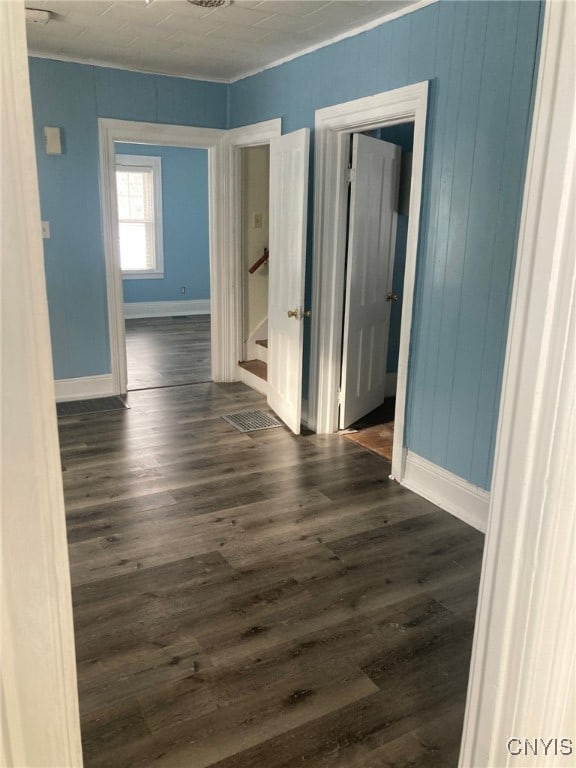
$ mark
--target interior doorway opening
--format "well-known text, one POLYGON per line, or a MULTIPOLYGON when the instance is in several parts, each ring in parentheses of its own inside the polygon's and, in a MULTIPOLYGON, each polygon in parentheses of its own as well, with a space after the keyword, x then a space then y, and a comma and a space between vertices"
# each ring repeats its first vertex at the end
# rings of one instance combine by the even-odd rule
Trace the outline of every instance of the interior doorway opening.
POLYGON ((342 344, 342 357, 339 411, 339 427, 347 438, 392 462, 397 378, 410 198, 414 121, 385 126, 350 135, 350 188, 348 210, 346 266, 342 344))
POLYGON ((269 297, 269 207, 270 181, 270 148, 269 144, 241 147, 241 240, 242 298, 242 356, 239 362, 246 383, 261 392, 266 393, 268 377, 269 336, 268 331, 269 297))
POLYGON ((117 141, 115 145, 117 217, 126 349, 128 391, 204 382, 211 380, 209 216, 208 211, 208 151, 204 149, 117 141))
POLYGON ((410 122, 414 123, 413 151, 409 213, 401 313, 402 317, 396 383, 395 421, 391 477, 402 484, 405 478, 407 454, 404 438, 412 314, 414 297, 422 188, 428 95, 428 82, 423 81, 409 86, 317 110, 315 121, 315 209, 313 283, 313 302, 309 396, 309 426, 319 433, 332 433, 339 429, 339 407, 341 379, 342 325, 346 271, 349 149, 350 134, 410 122))
MULTIPOLYGON (((292 432, 299 434, 301 430, 304 322, 311 314, 304 307, 304 294, 310 130, 305 128, 281 135, 280 120, 232 130, 229 135, 231 180, 231 225, 234 262, 233 269, 235 287, 236 365, 237 379, 266 395, 268 405, 292 432), (242 148, 266 145, 269 152, 269 255, 267 341, 266 381, 243 367, 244 343, 250 336, 243 337, 244 304, 242 271, 243 263, 242 234, 242 148)), ((264 253, 252 261, 252 254, 246 253, 254 272, 268 260, 264 253)), ((252 224, 260 222, 260 211, 249 212, 252 224)))
POLYGON ((103 225, 112 388, 112 394, 126 394, 127 387, 126 337, 122 271, 120 263, 116 177, 116 143, 129 143, 173 147, 181 147, 206 150, 208 158, 208 191, 211 336, 211 379, 215 381, 230 381, 229 360, 229 335, 225 331, 229 319, 223 310, 230 304, 230 277, 225 250, 220 247, 225 233, 227 220, 223 198, 222 163, 223 159, 222 140, 227 133, 221 130, 162 124, 146 123, 99 118, 100 187, 103 225))

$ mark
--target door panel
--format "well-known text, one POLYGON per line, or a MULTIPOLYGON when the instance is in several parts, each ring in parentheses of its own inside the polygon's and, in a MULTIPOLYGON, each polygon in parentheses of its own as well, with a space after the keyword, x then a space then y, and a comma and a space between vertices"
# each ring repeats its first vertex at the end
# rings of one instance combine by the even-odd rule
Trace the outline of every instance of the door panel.
POLYGON ((353 137, 351 197, 350 207, 341 387, 340 428, 345 428, 381 404, 385 395, 386 361, 391 306, 387 298, 392 286, 401 149, 395 145, 356 133, 353 137))
POLYGON ((270 204, 269 219, 270 233, 268 347, 268 404, 295 434, 300 433, 302 374, 304 289, 306 244, 309 146, 309 129, 303 129, 272 140, 270 144, 270 204))

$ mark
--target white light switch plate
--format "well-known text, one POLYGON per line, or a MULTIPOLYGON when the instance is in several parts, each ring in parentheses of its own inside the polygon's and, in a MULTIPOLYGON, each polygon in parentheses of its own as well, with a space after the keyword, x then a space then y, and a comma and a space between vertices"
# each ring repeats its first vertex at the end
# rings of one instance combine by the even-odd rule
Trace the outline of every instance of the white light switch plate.
POLYGON ((43 221, 41 222, 42 226, 42 235, 43 239, 50 239, 50 225, 48 221, 43 221))
POLYGON ((62 155, 62 146, 61 129, 58 127, 53 127, 48 126, 44 127, 45 147, 46 154, 51 155, 62 155))

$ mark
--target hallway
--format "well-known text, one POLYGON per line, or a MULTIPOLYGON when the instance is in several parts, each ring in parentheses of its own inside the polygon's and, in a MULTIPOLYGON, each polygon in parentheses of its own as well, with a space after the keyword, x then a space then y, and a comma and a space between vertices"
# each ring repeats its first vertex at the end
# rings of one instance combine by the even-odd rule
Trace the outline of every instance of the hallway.
POLYGON ((445 768, 457 765, 483 541, 480 533, 389 480, 387 462, 336 435, 294 437, 284 428, 241 434, 219 417, 232 412, 267 408, 262 397, 242 384, 201 384, 129 393, 129 410, 59 420, 72 576, 79 691, 85 766, 115 768, 158 766, 238 768, 290 768, 298 765, 361 768, 391 764, 445 768))

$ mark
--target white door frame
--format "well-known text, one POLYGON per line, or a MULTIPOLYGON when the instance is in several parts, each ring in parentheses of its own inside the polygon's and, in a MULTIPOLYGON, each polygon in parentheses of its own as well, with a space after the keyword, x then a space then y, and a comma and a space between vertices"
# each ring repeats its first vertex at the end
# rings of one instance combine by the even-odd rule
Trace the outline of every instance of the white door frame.
POLYGON ((227 252, 224 246, 226 223, 225 200, 223 192, 222 139, 227 134, 224 130, 99 118, 100 188, 106 274, 111 371, 113 392, 120 395, 127 391, 127 370, 122 277, 118 244, 117 202, 115 176, 115 141, 152 145, 208 149, 209 236, 212 346, 212 380, 226 382, 228 352, 225 341, 229 338, 228 317, 225 311, 231 291, 227 261, 227 252))
POLYGON ((576 23, 576 7, 573 2, 546 2, 538 78, 519 237, 498 426, 490 506, 460 758, 460 768, 475 766, 557 766, 573 764, 575 749, 574 649, 576 645, 576 599, 575 516, 576 416, 573 397, 576 390, 576 273, 574 260, 576 189, 576 79, 573 34, 576 23), (546 759, 539 741, 539 756, 523 752, 524 739, 552 741, 546 759), (560 739, 572 738, 572 757, 562 757, 560 739))
POLYGON ((230 300, 226 309, 228 313, 227 326, 230 331, 227 365, 228 381, 239 380, 243 373, 238 364, 243 358, 242 322, 244 307, 242 264, 242 148, 270 144, 271 139, 281 136, 281 117, 259 123, 232 129, 226 132, 224 147, 226 153, 224 162, 225 176, 223 180, 228 210, 225 247, 228 256, 228 268, 231 287, 230 300))
POLYGON ((2 662, 0 689, 0 766, 54 766, 82 768, 82 757, 70 572, 55 403, 55 396, 41 228, 41 217, 27 54, 24 2, 0 2, 1 133, 0 224, 2 262, 0 288, 1 365, 0 370, 1 413, 0 488, 0 643, 2 662))
POLYGON ((347 197, 348 137, 351 133, 410 121, 414 121, 413 159, 398 368, 392 470, 392 476, 400 482, 404 474, 405 454, 403 443, 408 362, 419 228, 428 92, 428 81, 416 84, 316 111, 315 128, 316 156, 315 164, 314 253, 311 354, 309 397, 310 426, 319 433, 329 433, 338 430, 338 396, 340 380, 347 216, 347 197))

